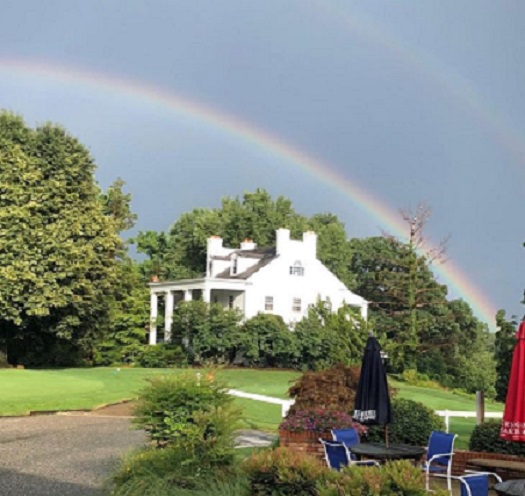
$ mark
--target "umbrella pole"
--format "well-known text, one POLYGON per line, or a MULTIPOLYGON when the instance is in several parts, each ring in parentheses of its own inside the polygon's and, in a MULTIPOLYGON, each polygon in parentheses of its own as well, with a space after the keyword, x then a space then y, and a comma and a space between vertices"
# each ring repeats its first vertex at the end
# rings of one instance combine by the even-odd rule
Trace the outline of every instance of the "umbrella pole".
POLYGON ((388 424, 385 424, 385 443, 387 448, 389 447, 389 443, 388 428, 388 424))

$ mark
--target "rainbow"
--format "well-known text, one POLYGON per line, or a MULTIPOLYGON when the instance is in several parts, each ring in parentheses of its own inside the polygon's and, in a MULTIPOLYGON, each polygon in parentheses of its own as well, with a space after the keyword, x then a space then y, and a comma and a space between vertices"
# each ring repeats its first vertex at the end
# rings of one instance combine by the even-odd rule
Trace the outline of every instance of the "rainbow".
MULTIPOLYGON (((492 136, 500 145, 514 156, 521 165, 525 165, 525 142, 521 133, 517 132, 508 121, 485 101, 470 81, 442 63, 412 45, 408 46, 390 32, 387 26, 372 19, 362 13, 351 12, 348 1, 340 4, 323 0, 306 0, 316 10, 315 15, 326 15, 333 25, 337 25, 372 44, 376 45, 403 63, 412 71, 427 79, 431 84, 438 87, 447 95, 469 110, 476 120, 490 130, 492 136)), ((520 166, 519 171, 523 175, 524 168, 520 166)))
MULTIPOLYGON (((162 106, 182 117, 191 119, 244 142, 263 152, 272 154, 294 167, 314 177, 346 195, 356 206, 379 222, 388 231, 397 236, 403 237, 406 231, 406 227, 394 211, 355 182, 337 171, 327 163, 271 134, 235 116, 229 115, 215 108, 189 99, 181 95, 153 85, 90 71, 80 68, 26 60, 0 59, 0 74, 19 75, 23 77, 30 76, 83 88, 87 91, 97 90, 105 93, 162 106)), ((479 288, 475 286, 456 264, 448 260, 446 265, 436 267, 437 272, 451 289, 470 304, 476 314, 483 320, 492 325, 496 311, 494 306, 479 288)))

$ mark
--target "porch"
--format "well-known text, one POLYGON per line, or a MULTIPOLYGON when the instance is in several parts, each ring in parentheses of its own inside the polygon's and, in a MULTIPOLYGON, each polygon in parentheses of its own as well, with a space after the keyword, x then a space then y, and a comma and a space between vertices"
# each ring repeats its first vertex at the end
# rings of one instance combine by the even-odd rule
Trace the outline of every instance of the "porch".
POLYGON ((149 344, 154 345, 160 342, 169 342, 171 338, 171 330, 174 308, 182 301, 192 301, 201 300, 205 302, 221 304, 225 308, 239 309, 244 315, 245 307, 245 291, 246 281, 227 281, 208 278, 187 280, 159 282, 150 282, 150 311, 149 344), (158 333, 157 322, 159 314, 159 306, 163 306, 164 312, 164 328, 158 333))

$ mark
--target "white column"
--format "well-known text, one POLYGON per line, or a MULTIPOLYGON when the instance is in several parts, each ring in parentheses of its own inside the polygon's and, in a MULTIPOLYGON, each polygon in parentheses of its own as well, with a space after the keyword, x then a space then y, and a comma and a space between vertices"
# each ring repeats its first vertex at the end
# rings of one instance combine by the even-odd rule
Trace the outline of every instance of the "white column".
POLYGON ((150 296, 150 321, 149 344, 152 345, 157 344, 157 332, 156 321, 158 313, 158 301, 157 294, 152 292, 150 296))
POLYGON ((211 297, 211 289, 207 288, 203 288, 205 289, 202 289, 202 298, 204 302, 209 303, 210 303, 211 297))
POLYGON ((192 301, 192 290, 184 290, 184 301, 192 301))
POLYGON ((167 291, 165 294, 165 316, 164 339, 165 343, 169 343, 171 339, 171 328, 173 319, 174 301, 174 295, 172 291, 167 291))
POLYGON ((368 302, 365 302, 361 307, 361 315, 364 320, 367 320, 368 306, 368 302))

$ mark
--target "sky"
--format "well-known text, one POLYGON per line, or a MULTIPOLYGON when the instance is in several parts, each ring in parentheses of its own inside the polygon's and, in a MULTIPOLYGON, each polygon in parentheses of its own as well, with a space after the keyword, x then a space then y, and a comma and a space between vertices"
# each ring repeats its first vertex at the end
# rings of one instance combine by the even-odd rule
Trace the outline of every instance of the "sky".
POLYGON ((345 224, 349 238, 379 235, 385 231, 402 237, 405 233, 398 211, 425 203, 433 209, 425 230, 430 246, 449 236, 446 263, 435 271, 439 281, 449 285, 449 297, 466 299, 480 318, 493 326, 494 311, 501 308, 521 318, 525 311, 521 303, 525 282, 525 225, 523 204, 525 177, 525 78, 523 25, 525 2, 473 0, 396 1, 304 0, 195 0, 115 1, 101 0, 3 0, 0 21, 0 107, 21 114, 32 127, 49 120, 61 124, 89 148, 97 164, 96 178, 104 189, 118 177, 125 179, 138 220, 136 230, 166 230, 184 212, 197 207, 218 207, 223 196, 240 196, 259 187, 291 199, 296 210, 306 216, 321 212, 335 213, 345 224))

